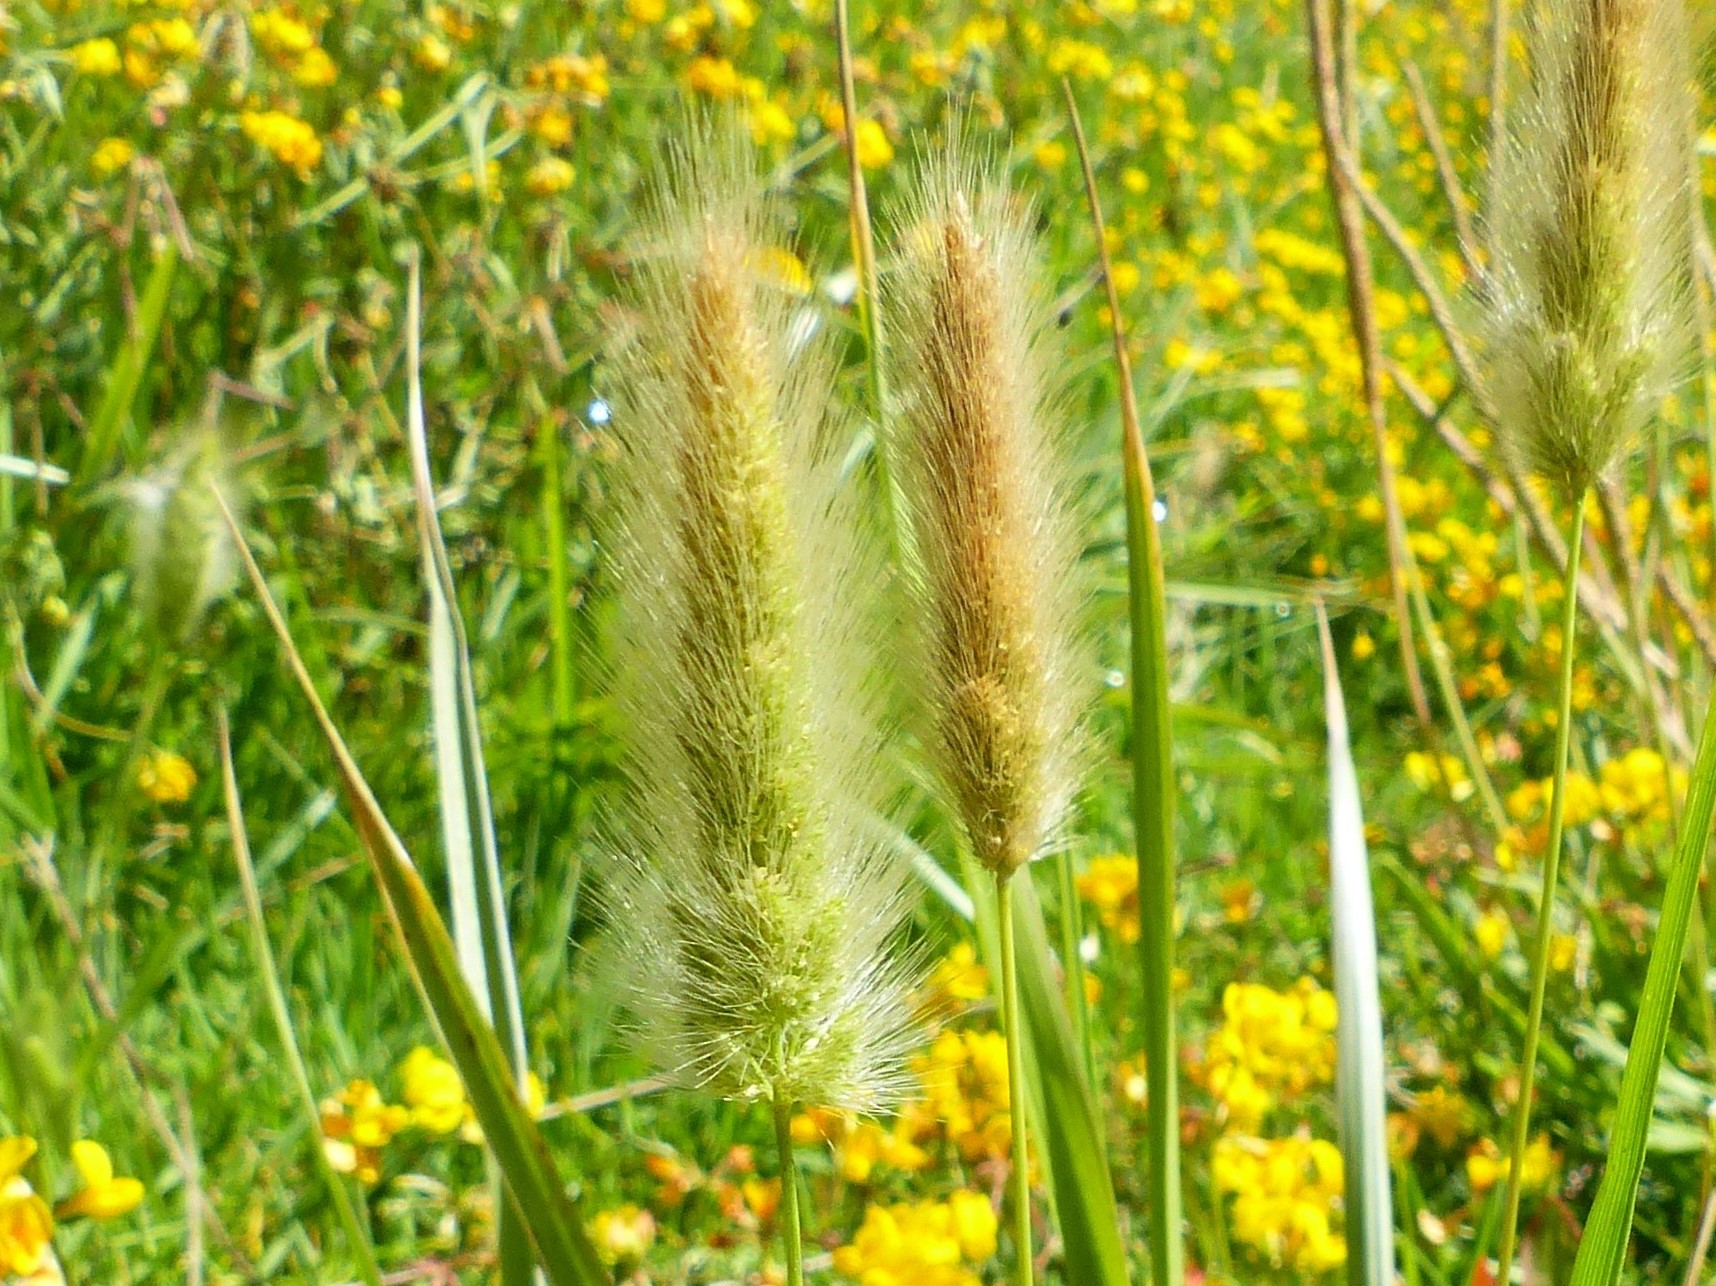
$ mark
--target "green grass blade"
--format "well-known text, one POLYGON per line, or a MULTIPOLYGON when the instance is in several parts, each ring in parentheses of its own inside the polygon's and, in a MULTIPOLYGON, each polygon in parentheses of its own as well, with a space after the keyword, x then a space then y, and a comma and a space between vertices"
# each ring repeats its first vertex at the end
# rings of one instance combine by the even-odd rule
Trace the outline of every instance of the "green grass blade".
MULTIPOLYGON (((1125 1249, 1121 1238, 1100 1106, 1085 1078, 1080 1050, 1054 973, 1044 916, 1028 867, 1014 876, 1012 902, 1019 999, 1032 1092, 1031 1111, 1041 1119, 1030 1134, 1058 1223, 1065 1262, 1061 1279, 1079 1286, 1125 1286, 1130 1280, 1125 1249)), ((981 946, 993 979, 999 979, 998 921, 993 877, 966 857, 964 864, 967 887, 975 904, 981 946)))
POLYGON ((460 970, 453 942, 428 890, 398 836, 391 827, 317 693, 264 578, 231 512, 216 493, 246 570, 298 684, 333 755, 359 837, 410 970, 466 1088, 472 1107, 537 1250, 539 1262, 553 1286, 605 1286, 610 1280, 556 1172, 552 1158, 519 1093, 505 1051, 460 970))
MULTIPOLYGON (((528 1054, 475 698, 467 638, 439 523, 430 466, 421 377, 421 262, 415 254, 410 263, 407 308, 407 431, 430 626, 430 684, 438 790, 453 923, 453 938, 463 975, 502 1042, 520 1095, 527 1093, 528 1054)), ((502 1204, 497 1230, 504 1282, 521 1283, 531 1280, 528 1244, 510 1203, 502 1204)))
POLYGON ((1325 678, 1325 715, 1329 739, 1330 865, 1335 990, 1339 1009, 1337 1081, 1341 1145, 1344 1159, 1347 1278, 1350 1286, 1392 1286, 1396 1280, 1391 1185, 1386 1119, 1386 1076, 1377 957, 1376 927, 1362 808, 1350 744, 1344 699, 1326 615, 1319 606, 1318 621, 1325 678))
POLYGON ((315 1164, 349 1242, 361 1280, 371 1286, 381 1286, 381 1274, 373 1249, 344 1182, 328 1161, 318 1104, 297 1042, 295 1031, 270 945, 233 762, 227 713, 224 706, 216 708, 217 734, 223 789, 235 861, 238 866, 255 964, 262 979, 276 1031, 315 1146, 315 1164))
POLYGON ((1716 704, 1708 707, 1689 783, 1683 825, 1647 969, 1646 980, 1619 1093, 1606 1166, 1573 1267, 1571 1286, 1615 1286, 1625 1261, 1672 1013, 1687 940, 1688 928, 1703 867, 1716 801, 1716 704))
POLYGON ((1142 981, 1142 1025, 1146 1058, 1151 1266, 1154 1286, 1180 1286, 1184 1279, 1177 1058, 1173 988, 1175 876, 1173 836, 1175 804, 1170 693, 1167 664, 1165 577, 1152 474, 1140 427, 1123 325, 1123 314, 1108 262, 1105 228, 1089 151, 1069 82, 1062 82, 1079 154, 1109 306, 1123 430, 1121 446, 1126 521, 1131 651, 1133 817, 1137 849, 1142 981))
POLYGON ((104 393, 91 420, 78 470, 79 481, 87 483, 103 475, 111 462, 140 387, 144 370, 157 342, 180 257, 177 240, 169 238, 153 266, 138 305, 135 332, 123 342, 108 375, 104 393))

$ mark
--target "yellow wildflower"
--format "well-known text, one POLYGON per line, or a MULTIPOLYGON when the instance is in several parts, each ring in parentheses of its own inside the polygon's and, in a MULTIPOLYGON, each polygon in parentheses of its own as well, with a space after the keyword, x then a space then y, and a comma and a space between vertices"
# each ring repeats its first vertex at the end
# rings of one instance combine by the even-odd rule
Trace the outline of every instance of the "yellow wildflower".
POLYGON ((468 1106, 463 1084, 454 1065, 425 1046, 416 1046, 401 1064, 404 1103, 410 1108, 412 1122, 437 1134, 448 1134, 458 1129, 466 1119, 468 1106))
POLYGON ((666 14, 666 0, 626 0, 625 8, 628 17, 640 24, 651 25, 661 22, 666 14))
POLYGON ((1498 959, 1506 947, 1510 931, 1510 923, 1504 912, 1491 908, 1480 914, 1474 928, 1474 935, 1478 946, 1485 959, 1492 961, 1498 959))
POLYGON ((187 801, 198 779, 195 769, 183 756, 171 751, 158 749, 145 754, 137 767, 137 785, 145 796, 155 803, 166 804, 179 804, 187 801))
POLYGON ((426 33, 417 40, 412 53, 413 59, 421 68, 432 73, 440 73, 449 67, 453 59, 453 50, 446 40, 436 33, 426 33))
POLYGON ((54 1219, 46 1204, 33 1190, 21 1172, 37 1149, 34 1140, 26 1137, 0 1138, 0 1277, 14 1275, 27 1277, 42 1271, 50 1261, 54 1219))
MULTIPOLYGON (((129 166, 136 154, 134 145, 124 138, 110 137, 98 144, 91 155, 90 162, 92 171, 103 178, 129 166)), ((195 779, 193 771, 192 784, 195 779)))
POLYGON ((887 166, 894 158, 894 149, 880 123, 872 119, 862 119, 858 125, 856 135, 856 153, 861 166, 866 169, 877 169, 887 166))
POLYGON ((1217 1141, 1212 1170, 1218 1190, 1234 1196, 1231 1228, 1236 1239, 1264 1255, 1271 1264, 1309 1273, 1325 1272, 1344 1265, 1347 1251, 1343 1235, 1333 1227, 1333 1216, 1343 1196, 1343 1168, 1341 1154, 1332 1143, 1302 1136, 1273 1140, 1227 1135, 1217 1141))
POLYGON ((574 167, 562 158, 551 156, 538 161, 528 172, 526 178, 526 188, 532 194, 538 196, 549 196, 565 191, 572 185, 575 175, 574 167))
POLYGON ((321 1103, 320 1114, 326 1154, 331 1165, 338 1172, 355 1174, 366 1186, 378 1183, 380 1176, 380 1152, 411 1119, 411 1112, 404 1106, 387 1104, 374 1084, 366 1079, 352 1080, 340 1094, 321 1103))
POLYGON ((128 1213, 141 1203, 144 1193, 143 1184, 133 1177, 115 1177, 110 1156, 99 1143, 85 1139, 72 1143, 72 1158, 83 1185, 74 1195, 59 1204, 55 1212, 59 1218, 79 1217, 112 1218, 128 1213))
POLYGON ((119 51, 113 40, 103 37, 81 42, 70 50, 72 64, 76 71, 85 75, 104 77, 116 75, 123 69, 119 51))
POLYGON ((1261 984, 1229 983, 1223 994, 1223 1025, 1210 1039, 1198 1076, 1205 1088, 1218 1100, 1228 1129, 1253 1132, 1276 1103, 1332 1081, 1335 1071, 1337 1011, 1334 995, 1308 978, 1302 978, 1292 989, 1279 992, 1261 984))
POLYGON ((592 1222, 591 1235, 600 1256, 608 1264, 637 1262, 645 1256, 653 1245, 656 1237, 656 1224, 650 1212, 630 1203, 597 1214, 592 1222))
POLYGON ((257 44, 270 54, 300 57, 316 45, 316 36, 309 26, 299 19, 277 8, 268 8, 252 14, 249 20, 250 31, 257 44))
POLYGON ((989 995, 989 981, 987 971, 977 960, 974 946, 968 942, 960 942, 936 966, 929 979, 928 986, 932 993, 962 1004, 967 1004, 981 1000, 989 995))
POLYGON ((1135 943, 1140 935, 1137 865, 1131 857, 1116 854, 1093 859, 1087 870, 1076 882, 1079 895, 1096 909, 1101 923, 1119 936, 1124 943, 1135 943))
POLYGON ((716 99, 730 98, 741 92, 742 80, 731 62, 723 58, 700 56, 691 61, 685 72, 686 86, 694 92, 716 99))
POLYGON ((246 136, 270 153, 279 163, 295 171, 303 179, 321 162, 323 148, 314 127, 284 111, 245 111, 240 117, 240 125, 246 136))
MULTIPOLYGON (((1511 1166, 1511 1159, 1504 1155, 1495 1142, 1486 1138, 1479 1141, 1467 1156, 1466 1166, 1468 1181, 1474 1194, 1481 1194, 1507 1179, 1511 1166)), ((1521 1189, 1526 1192, 1541 1192, 1549 1187, 1555 1176, 1559 1160, 1549 1143, 1547 1135, 1537 1134, 1527 1146, 1521 1170, 1521 1189)))
POLYGON ((994 1256, 997 1222, 990 1200, 978 1193, 958 1192, 945 1202, 929 1201, 867 1208, 863 1223, 851 1242, 835 1250, 835 1270, 868 1286, 980 1286, 980 1278, 972 1269, 994 1256))
POLYGON ((333 84, 337 78, 337 69, 329 55, 319 45, 304 52, 291 74, 295 83, 306 88, 322 88, 333 84))

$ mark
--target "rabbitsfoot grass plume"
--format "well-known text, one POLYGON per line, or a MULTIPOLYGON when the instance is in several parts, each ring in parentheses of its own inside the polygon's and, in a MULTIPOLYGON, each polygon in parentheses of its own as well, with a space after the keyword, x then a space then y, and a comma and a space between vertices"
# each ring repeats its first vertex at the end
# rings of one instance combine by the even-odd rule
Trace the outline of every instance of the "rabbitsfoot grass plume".
POLYGON ((891 950, 903 908, 900 879, 870 830, 878 746, 868 708, 859 603, 868 567, 836 496, 834 462, 822 449, 833 367, 821 344, 793 349, 790 297, 771 282, 776 216, 732 131, 698 128, 664 168, 646 225, 633 293, 638 328, 619 356, 614 426, 621 443, 616 510, 623 515, 614 558, 624 620, 620 697, 630 735, 626 849, 611 907, 641 1038, 662 1067, 689 1084, 726 1097, 770 1102, 781 1142, 783 1230, 791 1282, 802 1279, 789 1117, 796 1104, 873 1111, 896 1097, 911 1029, 909 961, 891 950))
POLYGON ((1029 230, 1029 212, 996 177, 992 158, 968 156, 954 140, 943 154, 924 163, 895 234, 893 380, 902 395, 897 460, 920 559, 909 573, 919 627, 925 742, 976 859, 997 881, 1003 1012, 1009 1058, 1013 1140, 1012 1192, 1017 1280, 1029 1283, 1032 1273, 1022 1060, 1011 903, 1013 874, 1055 843, 1076 785, 1084 688, 1075 627, 1081 611, 1068 489, 1060 461, 1043 323, 1050 315, 1029 230))
POLYGON ((1488 397, 1505 444, 1525 468, 1549 481, 1573 507, 1564 590, 1553 792, 1532 963, 1532 979, 1499 1251, 1500 1281, 1508 1281, 1515 1244, 1563 837, 1579 565, 1587 498, 1669 393, 1683 366, 1687 328, 1687 140, 1690 105, 1683 19, 1678 0, 1592 0, 1536 6, 1528 35, 1532 77, 1498 164, 1498 209, 1491 212, 1494 262, 1485 286, 1488 397))

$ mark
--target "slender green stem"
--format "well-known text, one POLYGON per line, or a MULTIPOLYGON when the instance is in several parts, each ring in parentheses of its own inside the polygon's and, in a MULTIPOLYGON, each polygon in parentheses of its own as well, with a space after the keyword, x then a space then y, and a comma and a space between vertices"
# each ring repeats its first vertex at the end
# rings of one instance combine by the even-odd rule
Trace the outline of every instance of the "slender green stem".
MULTIPOLYGON (((568 554, 559 425, 544 404, 538 423, 538 438, 543 534, 549 577, 549 616, 552 676, 552 714, 557 732, 571 725, 576 699, 576 676, 573 646, 573 623, 570 603, 571 583, 568 554)), ((532 406, 541 402, 533 379, 528 386, 532 406)))
POLYGON ((871 457, 884 505, 895 556, 907 566, 916 558, 914 538, 908 523, 904 501, 889 466, 886 371, 876 250, 865 181, 857 147, 858 117, 850 29, 848 0, 836 0, 834 20, 845 137, 849 192, 850 236, 858 281, 856 303, 867 350, 866 370, 874 436, 871 457))
POLYGON ((780 1229, 787 1270, 787 1286, 803 1286, 804 1276, 802 1234, 797 1170, 791 1133, 792 1104, 777 1096, 772 1104, 780 1162, 780 1229))
POLYGON ((232 845, 239 874, 250 934, 253 959, 259 973, 290 1076, 312 1136, 317 1171, 334 1204, 362 1280, 368 1286, 381 1286, 382 1279, 374 1250, 343 1179, 334 1172, 326 1154, 318 1106, 297 1040, 267 931, 233 763, 228 718, 224 706, 215 707, 220 764, 232 845))
POLYGON ((1032 1286, 1034 1276, 1027 1157, 1027 1102, 1025 1090, 1013 916, 1012 876, 998 875, 996 879, 1002 977, 1002 1015, 1007 1054, 1012 1153, 1010 1182, 1016 1262, 1014 1286, 1032 1286))
POLYGON ((1069 850, 1060 855, 1059 862, 1061 951, 1066 982, 1067 1002, 1082 1060, 1081 1067, 1087 1083, 1092 1089, 1096 1085, 1095 1062, 1080 945, 1082 934, 1082 920, 1076 885, 1073 853, 1069 850))
POLYGON ((1531 975, 1531 992, 1520 1068, 1518 1098, 1514 1114, 1500 1246, 1498 1282, 1508 1283, 1516 1241, 1524 1157, 1529 1139, 1533 1089, 1544 1004, 1553 927, 1554 905, 1563 841, 1566 776, 1571 734, 1578 574, 1584 531, 1584 512, 1589 493, 1587 488, 1576 499, 1568 548, 1561 626, 1561 648, 1555 753, 1547 851, 1544 860, 1531 975))

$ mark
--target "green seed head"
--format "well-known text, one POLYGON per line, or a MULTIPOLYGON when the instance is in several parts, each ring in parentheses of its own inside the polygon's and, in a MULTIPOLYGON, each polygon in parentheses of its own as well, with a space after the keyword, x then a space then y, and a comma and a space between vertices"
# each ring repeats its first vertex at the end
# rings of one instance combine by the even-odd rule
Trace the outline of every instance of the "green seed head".
POLYGON ((1559 0, 1536 6, 1530 31, 1531 81, 1498 173, 1493 264, 1487 288, 1488 395, 1508 444, 1524 466, 1576 497, 1611 465, 1653 415, 1682 372, 1688 336, 1690 73, 1678 0, 1559 0))
POLYGON ((664 1067, 720 1094, 873 1109, 897 1089, 910 1026, 907 968, 888 949, 901 921, 902 883, 868 829, 878 744, 868 717, 862 631, 854 611, 867 571, 817 442, 832 395, 832 364, 823 345, 794 350, 791 297, 770 280, 772 217, 740 143, 701 131, 663 178, 633 288, 637 330, 616 360, 615 430, 622 443, 614 507, 623 517, 613 557, 625 622, 619 693, 630 737, 629 858, 623 862, 610 908, 641 1033, 664 1067))
POLYGON ((237 566, 230 535, 216 499, 217 490, 236 511, 239 496, 230 476, 227 453, 218 426, 210 421, 191 430, 163 466, 132 486, 133 510, 132 543, 135 598, 152 637, 168 645, 181 645, 196 631, 209 607, 230 589, 237 566))

